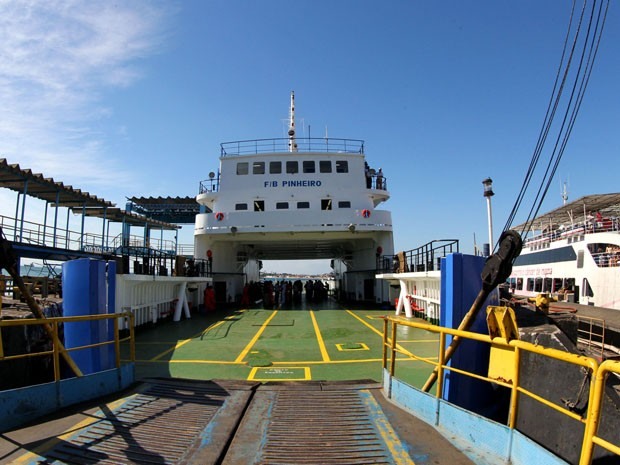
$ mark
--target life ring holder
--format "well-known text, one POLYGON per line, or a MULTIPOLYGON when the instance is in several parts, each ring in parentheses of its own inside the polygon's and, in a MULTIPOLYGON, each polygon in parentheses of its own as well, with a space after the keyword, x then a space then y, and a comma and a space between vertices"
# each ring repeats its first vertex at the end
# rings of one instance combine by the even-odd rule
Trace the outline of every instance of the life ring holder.
POLYGON ((215 219, 218 221, 222 221, 224 218, 224 214, 221 212, 217 212, 215 215, 215 219))

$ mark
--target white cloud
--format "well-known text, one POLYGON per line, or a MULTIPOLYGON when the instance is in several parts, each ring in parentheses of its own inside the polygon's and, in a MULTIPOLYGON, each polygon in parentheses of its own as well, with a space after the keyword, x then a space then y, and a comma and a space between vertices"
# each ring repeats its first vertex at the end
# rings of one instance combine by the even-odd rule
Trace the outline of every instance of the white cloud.
POLYGON ((0 120, 0 157, 79 188, 130 186, 131 174, 123 169, 123 164, 106 151, 106 135, 95 129, 96 123, 113 112, 101 99, 102 92, 111 88, 134 85, 141 76, 139 60, 155 53, 163 40, 163 20, 166 12, 156 3, 136 1, 122 2, 62 0, 30 1, 0 0, 0 120))

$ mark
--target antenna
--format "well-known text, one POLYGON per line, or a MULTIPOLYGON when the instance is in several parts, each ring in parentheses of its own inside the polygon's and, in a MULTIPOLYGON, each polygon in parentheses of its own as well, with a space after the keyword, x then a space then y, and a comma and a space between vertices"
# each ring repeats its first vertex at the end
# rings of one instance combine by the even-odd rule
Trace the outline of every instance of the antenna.
POLYGON ((567 184, 566 180, 563 184, 562 190, 561 192, 561 196, 563 200, 563 205, 566 205, 566 203, 568 199, 568 191, 567 184))
POLYGON ((289 145, 289 152, 297 152, 297 148, 298 148, 295 137, 295 112, 294 95, 294 91, 291 91, 290 105, 289 120, 289 128, 288 132, 289 140, 288 147, 289 145))

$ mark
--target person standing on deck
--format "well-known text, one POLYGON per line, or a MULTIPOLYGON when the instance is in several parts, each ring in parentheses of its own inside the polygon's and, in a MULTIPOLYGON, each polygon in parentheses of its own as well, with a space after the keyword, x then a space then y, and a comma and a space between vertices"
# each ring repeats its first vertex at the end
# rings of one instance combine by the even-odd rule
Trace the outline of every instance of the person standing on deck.
POLYGON ((216 303, 214 290, 212 286, 208 285, 204 292, 204 304, 206 312, 212 312, 216 310, 216 303))
POLYGON ((383 176, 382 169, 381 167, 377 173, 376 180, 376 189, 383 189, 383 176))

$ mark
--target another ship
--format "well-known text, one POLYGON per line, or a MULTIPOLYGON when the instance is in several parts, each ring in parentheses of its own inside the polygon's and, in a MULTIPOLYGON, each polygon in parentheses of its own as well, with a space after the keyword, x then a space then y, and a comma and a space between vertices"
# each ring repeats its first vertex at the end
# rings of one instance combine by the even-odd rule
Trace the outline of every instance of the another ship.
POLYGON ((532 230, 526 239, 521 254, 516 260, 509 281, 510 290, 516 295, 530 297, 543 293, 548 293, 565 300, 577 303, 620 310, 620 192, 597 195, 588 195, 540 216, 529 223, 518 226, 517 230, 532 230))
POLYGON ((291 260, 330 259, 339 296, 352 300, 362 300, 374 303, 387 302, 389 298, 387 284, 375 278, 378 261, 382 255, 394 255, 391 212, 375 208, 389 198, 386 179, 381 170, 371 169, 366 161, 363 140, 324 138, 298 138, 296 134, 294 93, 291 93, 288 138, 250 140, 222 143, 219 170, 209 173, 209 179, 202 182, 197 200, 204 208, 205 213, 197 215, 195 227, 195 258, 210 260, 217 301, 237 301, 245 283, 260 281, 261 260, 291 260))

